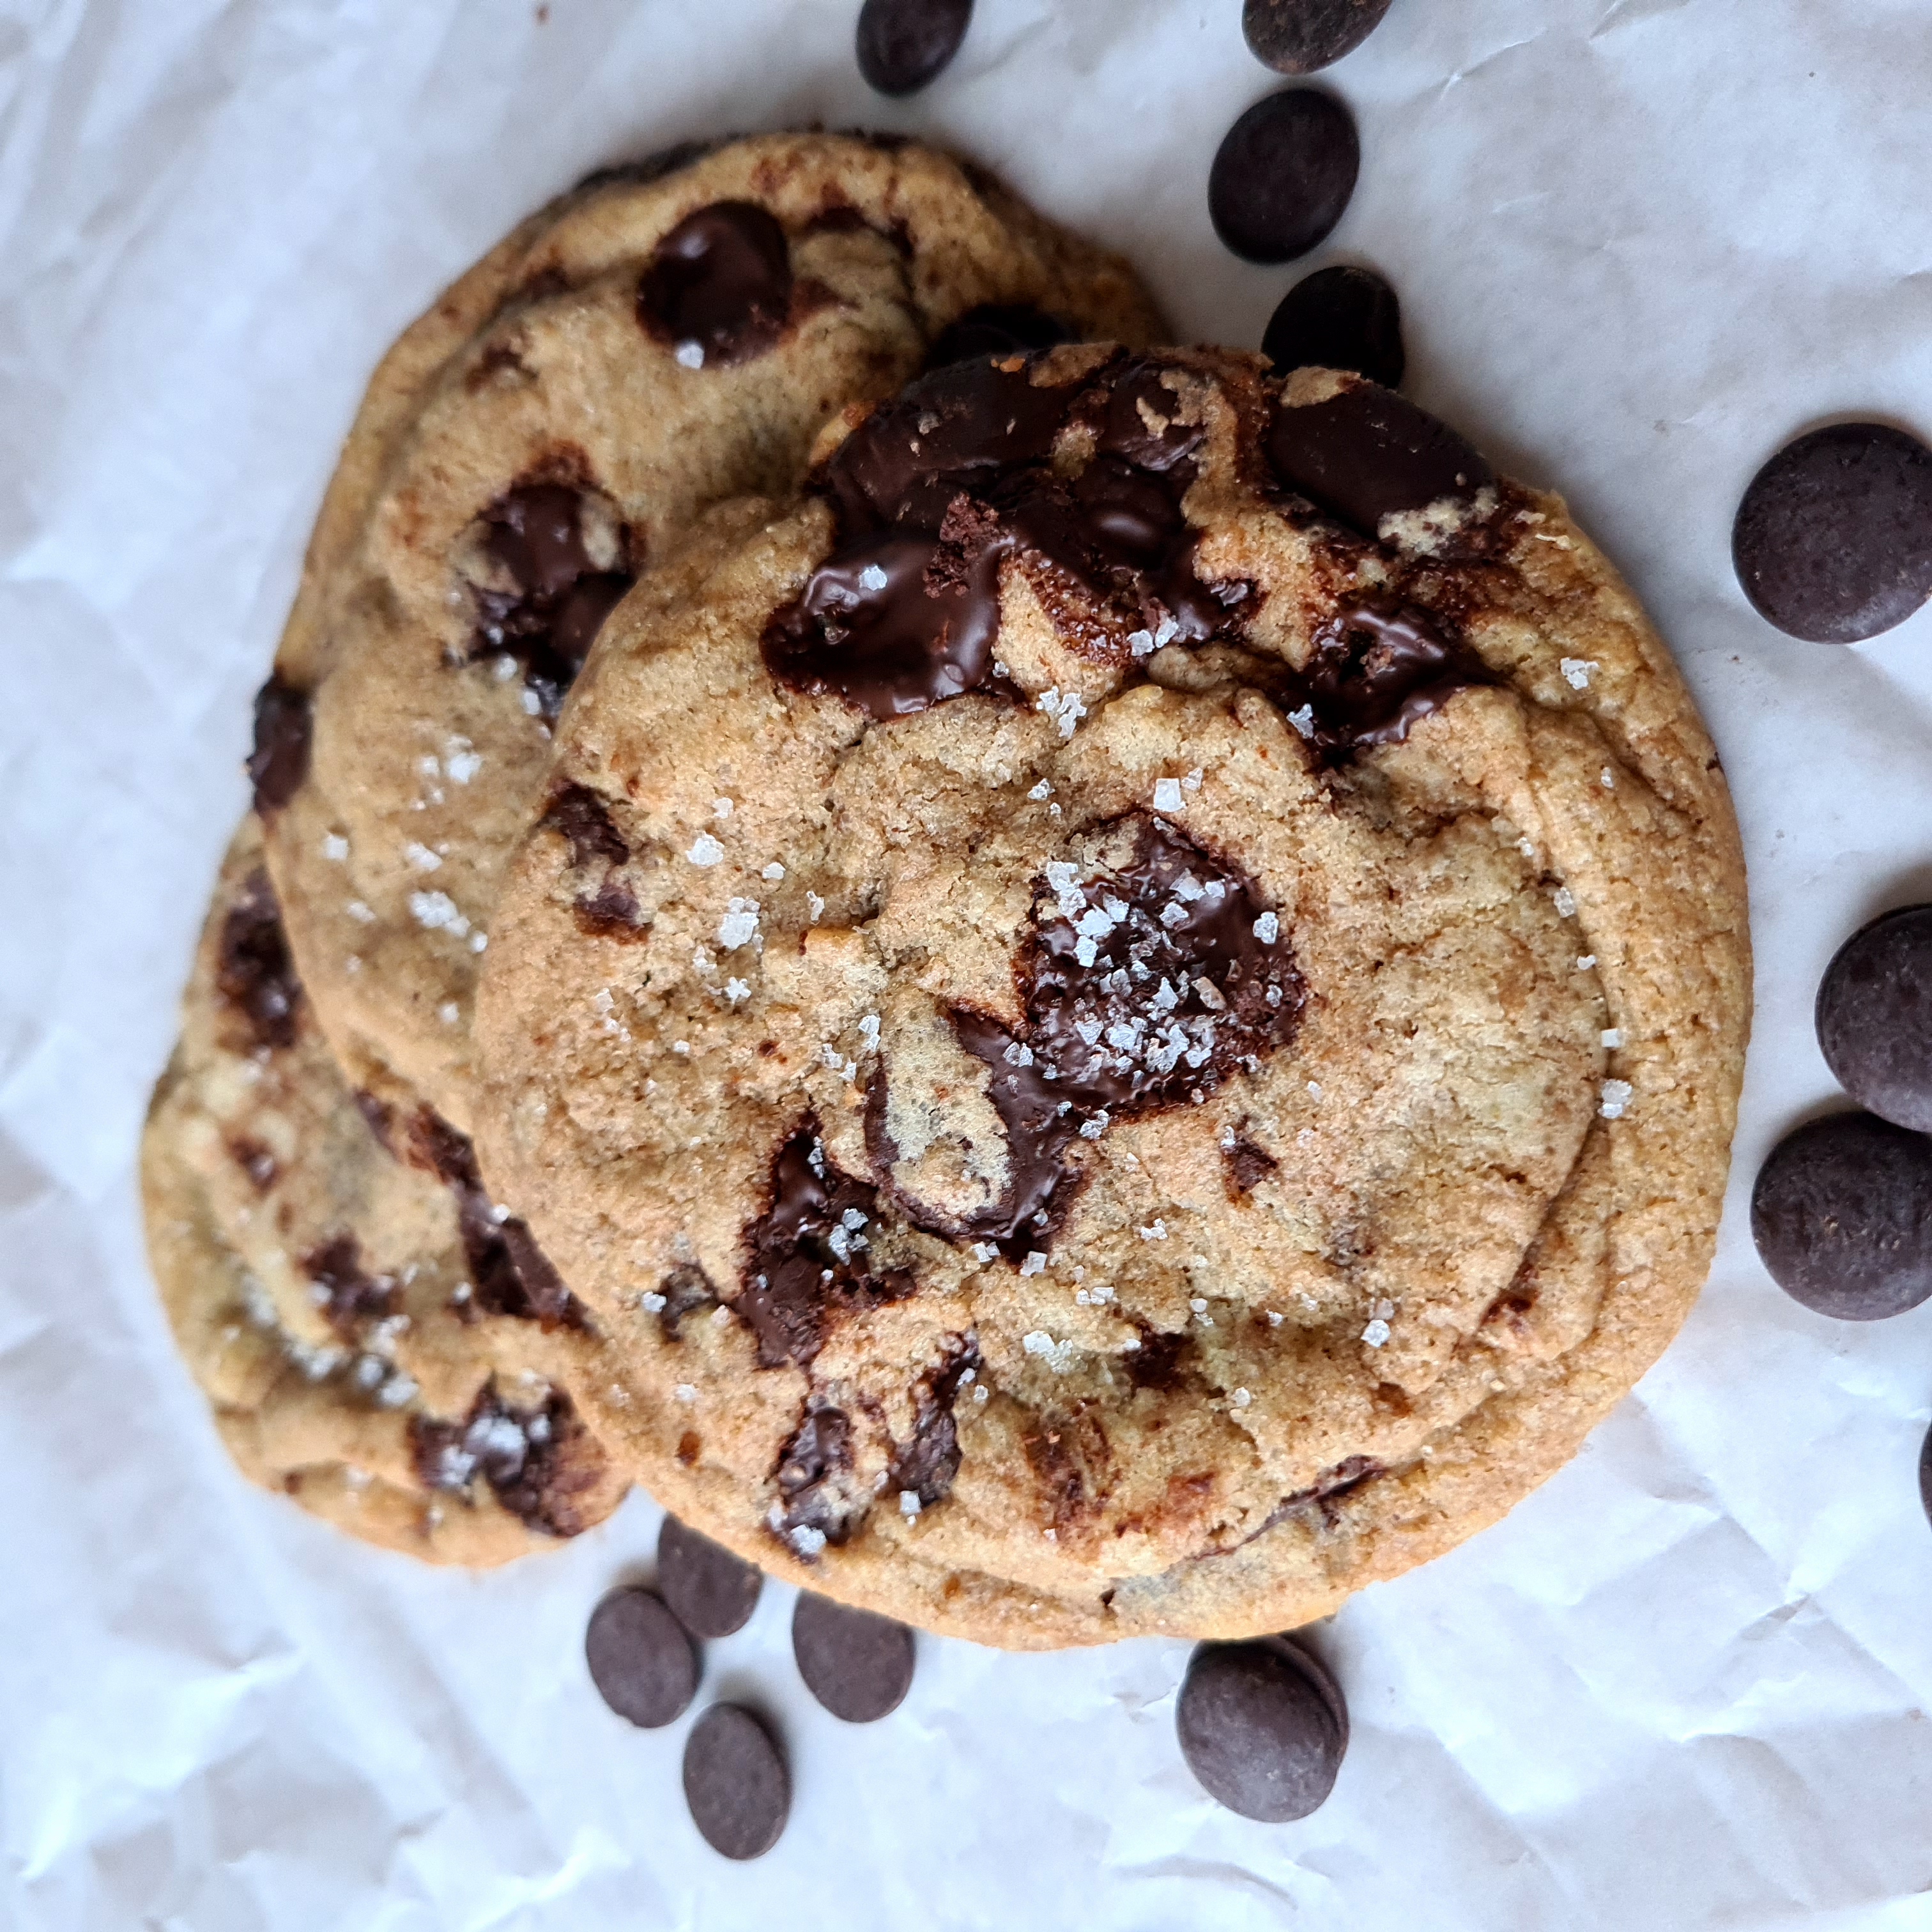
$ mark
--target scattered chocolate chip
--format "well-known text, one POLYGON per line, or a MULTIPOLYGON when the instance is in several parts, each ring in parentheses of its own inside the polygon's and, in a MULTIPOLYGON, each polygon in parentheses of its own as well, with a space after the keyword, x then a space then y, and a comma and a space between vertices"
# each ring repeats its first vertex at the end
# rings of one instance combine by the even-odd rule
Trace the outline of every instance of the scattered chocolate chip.
POLYGON ((310 760, 312 728, 312 700, 309 694, 284 682, 278 671, 260 688, 255 700, 254 747, 245 767, 253 787, 254 808, 262 817, 270 817, 286 805, 307 777, 310 760))
POLYGON ((1354 266, 1336 266, 1318 271, 1300 280, 1282 298, 1263 334, 1262 352, 1282 374, 1306 365, 1354 370, 1388 389, 1399 386, 1406 367, 1398 298, 1393 287, 1374 271, 1354 266))
POLYGON ((794 284, 789 246, 784 229, 770 211, 757 203, 727 200, 698 210, 676 225, 659 242, 640 282, 637 300, 638 318, 650 334, 673 345, 693 368, 725 367, 751 360, 772 348, 784 332, 790 311, 794 284))
POLYGON ((387 1276, 371 1277, 362 1268, 358 1240, 354 1234, 344 1232, 304 1256, 302 1266, 317 1292, 318 1304, 326 1319, 340 1336, 352 1343, 358 1340, 368 1324, 383 1319, 394 1312, 398 1294, 396 1282, 387 1276))
POLYGON ((1391 0, 1244 0, 1242 29, 1250 50, 1265 65, 1286 74, 1306 75, 1333 64, 1360 46, 1385 16, 1391 0))
POLYGON ((1059 319, 1028 304, 984 304, 965 312, 944 328, 930 346, 924 367, 928 372, 981 356, 1009 356, 1049 348, 1073 339, 1074 332, 1059 319))
POLYGON ((1316 88, 1282 89, 1251 105, 1225 136, 1210 168, 1208 193, 1210 215, 1220 239, 1232 252, 1252 262, 1271 263, 1294 259, 1318 245, 1336 226, 1353 192, 1360 165, 1359 141, 1352 116, 1340 100, 1316 88))
POLYGON ((915 1496, 922 1508, 932 1507, 950 1496, 961 1460, 954 1412, 960 1388, 977 1374, 981 1361, 976 1346, 961 1341, 936 1370, 921 1378, 914 1386, 914 1426, 909 1441, 897 1448, 888 1475, 888 1490, 901 1498, 909 1493, 915 1496))
POLYGON ((295 972, 277 900, 265 868, 256 867, 236 893, 223 921, 217 958, 216 984, 221 997, 238 1011, 256 1046, 280 1051, 293 1045, 303 990, 295 972))
POLYGON ((1184 1333, 1156 1330, 1143 1327, 1139 1330, 1141 1346, 1124 1354, 1120 1358, 1134 1388, 1166 1392, 1178 1386, 1185 1375, 1186 1363, 1194 1354, 1192 1339, 1184 1333))
POLYGON ((930 83, 952 61, 965 37, 971 18, 973 0, 866 0, 859 16, 856 35, 856 56, 862 76, 875 92, 899 98, 914 93, 930 83))
POLYGON ((1932 1132, 1932 904, 1895 910, 1869 923, 1844 944, 1826 970, 1817 998, 1815 1020, 1820 1045, 1830 1071, 1854 1100, 1885 1120, 1922 1132, 1932 1132))
POLYGON ((688 1738, 683 1759, 683 1787, 694 1823, 708 1844, 723 1856, 740 1860, 758 1857, 773 1846, 783 1832, 790 1803, 790 1780, 784 1754, 773 1736, 754 1714, 740 1706, 715 1705, 698 1720, 688 1738))
POLYGON ((1807 640, 1848 644, 1877 635, 1909 618, 1932 594, 1932 452, 1915 437, 1880 422, 1833 424, 1801 436, 1778 452, 1760 470, 1745 492, 1734 524, 1732 554, 1740 584, 1757 612, 1784 633, 1807 640))
POLYGON ((1760 1171, 1751 1198, 1751 1228, 1759 1252, 1774 1280, 1793 1298, 1820 1313, 1846 1320, 1881 1319, 1915 1307, 1932 1295, 1932 1141, 1866 1113, 1844 1113, 1808 1123, 1781 1140, 1760 1171))
POLYGON ((604 1469, 604 1453, 578 1418, 568 1396, 554 1390, 532 1407, 506 1401, 491 1383, 480 1390, 467 1416, 456 1424, 417 1415, 410 1422, 412 1458, 418 1478, 428 1487, 461 1496, 480 1478, 502 1505, 536 1532, 560 1538, 574 1536, 590 1526, 582 1499, 598 1484, 604 1469))
POLYGON ((1024 360, 980 358, 936 369, 871 415, 840 446, 814 486, 832 502, 838 539, 798 598, 773 614, 762 640, 765 664, 778 681, 808 693, 836 693, 881 721, 908 715, 976 689, 1012 694, 992 669, 1002 562, 1016 558, 1049 610, 1105 650, 1137 630, 1168 642, 1197 643, 1222 632, 1246 586, 1208 588, 1192 571, 1196 534, 1180 512, 1204 430, 1179 419, 1179 400, 1155 363, 1120 354, 1078 382, 1036 386, 1024 360), (1076 476, 1062 473, 1052 460, 1062 430, 1083 429, 1087 459, 1076 476))
POLYGON ((1323 1665, 1286 1637, 1268 1637, 1244 1642, 1202 1645, 1196 1652, 1176 1701, 1176 1723, 1180 1750, 1191 1771, 1212 1798, 1240 1815, 1262 1822, 1286 1822, 1308 1816, 1327 1799, 1339 1772, 1349 1736, 1347 1711, 1339 1688, 1323 1665))
POLYGON ((1454 430, 1399 396, 1374 385, 1354 383, 1321 403, 1280 407, 1268 434, 1266 452, 1278 482, 1372 542, 1385 518, 1450 502, 1465 505, 1496 477, 1489 464, 1454 430))
MULTIPOLYGON (((1111 1123, 1214 1092, 1236 1067, 1285 1046, 1294 1036, 1306 996, 1286 931, 1250 880, 1162 821, 1133 814, 1118 828, 1128 845, 1118 862, 1082 878, 1075 866, 1049 867, 1017 967, 1027 1018, 1017 1034, 992 1017, 962 1007, 950 1016, 959 1043, 992 1070, 987 1095, 1006 1126, 1012 1180, 1003 1201, 957 1230, 933 1226, 931 1231, 995 1242, 1016 1262, 1045 1243, 1066 1204, 1069 1151, 1079 1138, 1096 1138, 1111 1123)), ((908 1217, 928 1226, 916 1202, 906 1201, 908 1217)))
POLYGON ((511 590, 472 586, 478 624, 470 650, 470 661, 508 654, 523 666, 525 686, 541 716, 554 720, 603 622, 634 581, 629 562, 630 535, 604 498, 570 483, 538 482, 518 485, 494 502, 483 514, 483 547, 500 581, 508 579, 511 590))
POLYGON ((1223 1161, 1227 1171, 1228 1192, 1236 1199, 1246 1196, 1262 1181, 1279 1171, 1279 1161, 1256 1142, 1242 1136, 1223 1148, 1223 1161))
POLYGON ((749 1620, 760 1594, 763 1574, 756 1568, 667 1514, 662 1527, 657 1547, 659 1588, 668 1605, 694 1637, 718 1640, 736 1632, 749 1620))
POLYGON ((716 1308, 720 1299, 704 1270, 694 1264, 680 1264, 674 1268, 662 1280, 659 1291, 664 1299, 663 1306, 657 1310, 660 1328, 666 1340, 674 1342, 680 1339, 680 1324, 686 1316, 716 1308))
POLYGON ((1920 1496, 1922 1506, 1929 1520, 1932 1520, 1932 1432, 1928 1432, 1922 1449, 1918 1471, 1920 1496))
POLYGON ((695 1693, 700 1669, 697 1649, 686 1630, 657 1595, 642 1588, 628 1588, 613 1592, 599 1603, 589 1622, 585 1642, 586 1659, 592 1681, 609 1708, 638 1726, 656 1729, 673 1721, 688 1708, 695 1693))
POLYGON ((868 1230, 877 1214, 877 1190, 839 1170, 826 1156, 814 1121, 806 1120, 782 1144, 773 1162, 771 1205, 744 1233, 748 1258, 735 1310, 756 1335, 760 1367, 808 1366, 835 1323, 912 1292, 912 1279, 902 1270, 874 1276, 866 1259, 868 1230))
POLYGON ((897 1708, 910 1686, 914 1666, 914 1634, 902 1624, 862 1610, 850 1609, 811 1592, 800 1592, 792 1624, 793 1649, 802 1676, 816 1700, 835 1716, 854 1724, 873 1722, 897 1708))

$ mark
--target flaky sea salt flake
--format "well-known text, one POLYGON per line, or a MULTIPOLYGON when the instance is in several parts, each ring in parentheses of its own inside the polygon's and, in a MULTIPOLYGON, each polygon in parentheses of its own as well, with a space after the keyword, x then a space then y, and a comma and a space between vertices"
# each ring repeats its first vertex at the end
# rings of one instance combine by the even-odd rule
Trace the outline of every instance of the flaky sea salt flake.
POLYGON ((1619 1119, 1625 1114, 1634 1094, 1632 1083, 1618 1079, 1608 1079, 1603 1083, 1599 1112, 1603 1118, 1610 1120, 1619 1119))
POLYGON ((1153 805, 1156 812, 1168 814, 1179 814, 1185 809, 1185 802, 1180 782, 1172 778, 1163 778, 1156 781, 1153 790, 1153 805))
POLYGON ((724 849, 718 840, 708 832, 700 834, 684 855, 688 862, 697 867, 706 868, 717 865, 724 857, 724 849))
POLYGON ((1587 688, 1590 684, 1592 675, 1598 667, 1597 662, 1564 657, 1559 661, 1559 669, 1564 680, 1572 688, 1580 691, 1587 688))

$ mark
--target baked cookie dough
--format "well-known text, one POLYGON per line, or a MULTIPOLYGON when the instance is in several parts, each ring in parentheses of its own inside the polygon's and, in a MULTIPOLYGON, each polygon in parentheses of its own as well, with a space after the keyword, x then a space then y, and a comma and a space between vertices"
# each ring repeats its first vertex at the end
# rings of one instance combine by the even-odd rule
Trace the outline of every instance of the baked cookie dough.
POLYGON ((374 376, 321 513, 298 598, 256 718, 255 794, 296 958, 324 1030, 357 1084, 400 1079, 461 1130, 470 1126, 469 1004, 507 854, 535 807, 562 698, 605 615, 633 581, 659 564, 702 506, 736 492, 791 489, 820 426, 848 400, 889 395, 931 357, 1090 335, 1151 340, 1160 322, 1126 266, 1047 224, 984 174, 910 141, 815 134, 764 136, 598 174, 518 230, 406 334, 374 376))
POLYGON ((142 1148, 142 1172, 150 1256, 178 1344, 234 1459, 248 1478, 364 1540, 438 1562, 484 1566, 555 1544, 602 1520, 628 1486, 572 1402, 568 1382, 596 1372, 598 1349, 584 1316, 518 1222, 488 1201, 462 1138, 428 1112, 350 1092, 336 1072, 291 963, 252 818, 226 855, 185 999, 182 1040, 156 1090, 142 1148))
POLYGON ((563 721, 548 802, 499 905, 477 1010, 483 1172, 525 1211, 649 1399, 607 1422, 614 1450, 680 1518, 794 1582, 923 1627, 1016 1648, 1145 1634, 1235 1636, 1298 1626, 1491 1522, 1564 1460, 1674 1334, 1706 1274, 1719 1217, 1750 1008, 1744 878, 1726 787, 1689 695, 1642 611, 1556 499, 1502 478, 1454 431, 1357 376, 1304 369, 1281 382, 1247 356, 1078 347, 947 368, 831 436, 801 506, 722 512, 613 620, 563 721))

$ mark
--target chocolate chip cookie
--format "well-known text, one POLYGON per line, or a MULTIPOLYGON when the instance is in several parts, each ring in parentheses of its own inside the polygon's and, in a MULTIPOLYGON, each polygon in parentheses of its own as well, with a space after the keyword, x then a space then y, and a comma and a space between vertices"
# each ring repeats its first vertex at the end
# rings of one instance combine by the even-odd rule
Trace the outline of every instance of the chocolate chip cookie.
POLYGON ((1016 1648, 1152 1634, 1234 1636, 1298 1626, 1490 1522, 1566 1459, 1674 1334, 1708 1267, 1723 1192, 1749 1011, 1744 875, 1726 787, 1691 700, 1642 611, 1556 499, 1504 478, 1451 429, 1358 376, 1310 368, 1279 380, 1253 356, 1080 346, 954 364, 828 435, 801 503, 719 514, 608 626, 560 728, 554 776, 497 912, 477 1009, 483 1170, 531 1223, 650 1398, 608 1423, 614 1450, 686 1522, 813 1591, 922 1626, 1016 1648))
POLYGON ((350 1092, 335 1071, 291 958, 252 818, 226 855, 185 1000, 182 1040, 154 1096, 141 1162, 150 1255, 176 1340, 235 1460, 248 1478, 365 1540, 436 1561, 486 1565, 554 1544, 602 1520, 628 1486, 572 1401, 567 1384, 596 1372, 598 1352, 586 1319, 518 1222, 489 1202, 462 1138, 424 1109, 350 1092))
POLYGON ((404 337, 373 381, 322 511, 273 675, 259 698, 252 775, 292 949, 322 1028, 357 1084, 400 1078, 460 1130, 470 1123, 469 1005, 507 854, 536 804, 560 704, 600 625, 626 590, 670 553, 699 508, 734 492, 790 488, 820 425, 849 400, 888 395, 926 361, 1001 344, 1032 345, 1096 334, 1148 340, 1160 325, 1126 267, 1046 224, 986 175, 910 141, 798 134, 686 150, 594 176, 509 237, 404 337))

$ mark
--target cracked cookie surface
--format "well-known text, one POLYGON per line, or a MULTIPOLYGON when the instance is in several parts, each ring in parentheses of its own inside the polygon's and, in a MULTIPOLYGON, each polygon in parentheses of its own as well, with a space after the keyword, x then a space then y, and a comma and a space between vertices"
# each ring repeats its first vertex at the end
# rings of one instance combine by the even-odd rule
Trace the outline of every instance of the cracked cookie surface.
POLYGON ((611 1426, 615 1448, 680 1518, 811 1589, 928 1628, 1019 1648, 1155 1633, 1227 1636, 1294 1627, 1492 1522, 1562 1462, 1670 1340, 1701 1282, 1716 1233, 1749 1008, 1742 866, 1722 773, 1680 677, 1638 606, 1557 500, 1501 478, 1455 433, 1359 377, 1306 370, 1281 382, 1240 355, 1066 347, 935 371, 826 444, 802 503, 724 508, 614 619, 563 716, 548 808, 515 859, 478 998, 479 1149, 652 1400, 611 1426))

